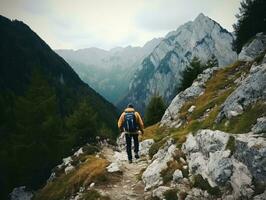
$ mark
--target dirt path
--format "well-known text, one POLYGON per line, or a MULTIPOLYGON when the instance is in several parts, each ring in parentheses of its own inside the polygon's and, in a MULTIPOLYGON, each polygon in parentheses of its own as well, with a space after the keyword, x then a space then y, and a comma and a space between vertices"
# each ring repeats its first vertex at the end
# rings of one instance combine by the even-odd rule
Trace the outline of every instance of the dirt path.
MULTIPOLYGON (((142 170, 146 168, 148 164, 148 160, 147 159, 143 157, 137 160, 133 160, 133 163, 129 164, 127 160, 126 152, 124 151, 121 152, 113 151, 113 149, 106 147, 104 147, 101 153, 106 159, 112 163, 116 163, 120 166, 119 167, 123 174, 121 179, 112 185, 108 185, 103 188, 96 188, 100 193, 104 195, 108 195, 111 199, 118 200, 141 200, 145 199, 144 192, 144 184, 141 179, 139 181, 138 176, 142 170)), ((145 194, 146 196, 150 194, 145 194)))

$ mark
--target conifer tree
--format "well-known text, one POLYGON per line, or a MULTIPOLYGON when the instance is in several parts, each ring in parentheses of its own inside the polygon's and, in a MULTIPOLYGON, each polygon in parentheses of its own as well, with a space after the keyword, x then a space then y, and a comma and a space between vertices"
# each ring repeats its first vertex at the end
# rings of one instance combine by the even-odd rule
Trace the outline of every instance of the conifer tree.
POLYGON ((239 12, 236 16, 238 20, 237 21, 233 26, 235 32, 236 38, 233 45, 238 54, 247 41, 248 42, 253 36, 260 32, 266 32, 266 1, 264 0, 242 0, 240 5, 239 12))
POLYGON ((145 125, 149 126, 150 125, 154 124, 160 121, 165 111, 166 107, 165 103, 164 102, 162 97, 157 95, 156 95, 152 97, 146 109, 145 114, 145 125))

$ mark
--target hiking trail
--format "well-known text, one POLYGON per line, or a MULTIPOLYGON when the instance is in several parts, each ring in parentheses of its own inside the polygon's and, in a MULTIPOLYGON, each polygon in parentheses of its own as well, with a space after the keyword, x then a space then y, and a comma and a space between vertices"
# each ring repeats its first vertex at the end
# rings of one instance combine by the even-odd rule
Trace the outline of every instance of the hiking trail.
MULTIPOLYGON (((109 147, 104 147, 101 152, 101 156, 105 157, 110 163, 114 163, 118 164, 119 168, 122 173, 121 177, 116 181, 114 183, 103 186, 94 187, 95 189, 103 195, 109 196, 111 199, 120 200, 142 200, 147 198, 150 194, 146 192, 144 193, 144 188, 145 186, 141 178, 138 178, 139 174, 147 167, 148 163, 148 159, 142 156, 139 160, 133 159, 133 163, 129 164, 127 159, 127 155, 125 150, 121 150, 120 152, 116 151, 109 147)), ((115 176, 115 173, 113 171, 113 175, 115 176)))

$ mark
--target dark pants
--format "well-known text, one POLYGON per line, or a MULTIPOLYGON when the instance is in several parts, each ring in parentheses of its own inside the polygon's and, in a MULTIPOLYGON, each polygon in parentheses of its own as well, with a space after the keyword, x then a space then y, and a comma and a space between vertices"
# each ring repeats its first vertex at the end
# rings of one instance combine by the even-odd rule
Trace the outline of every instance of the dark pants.
POLYGON ((132 152, 131 148, 132 144, 132 137, 134 141, 134 149, 135 155, 138 154, 139 148, 138 134, 125 134, 126 140, 126 144, 128 159, 131 160, 132 160, 132 152))

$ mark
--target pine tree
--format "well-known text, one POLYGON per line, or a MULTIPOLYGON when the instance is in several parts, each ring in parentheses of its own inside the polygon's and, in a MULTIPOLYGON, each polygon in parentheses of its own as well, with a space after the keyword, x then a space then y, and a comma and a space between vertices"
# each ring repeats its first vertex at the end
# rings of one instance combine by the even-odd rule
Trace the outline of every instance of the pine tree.
POLYGON ((145 125, 149 126, 150 125, 154 124, 160 121, 165 111, 166 107, 165 103, 164 102, 162 97, 157 95, 152 97, 146 109, 145 114, 145 125))
POLYGON ((239 12, 236 16, 238 20, 233 26, 235 32, 236 38, 233 45, 238 54, 247 41, 248 42, 253 36, 260 32, 266 32, 266 1, 264 0, 242 0, 241 4, 240 5, 239 12))

